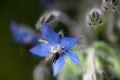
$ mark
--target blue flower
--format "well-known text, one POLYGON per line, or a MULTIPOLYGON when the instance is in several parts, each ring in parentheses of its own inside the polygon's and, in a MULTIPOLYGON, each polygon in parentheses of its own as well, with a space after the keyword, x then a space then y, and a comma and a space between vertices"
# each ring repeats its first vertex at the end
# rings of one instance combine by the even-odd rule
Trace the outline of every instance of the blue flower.
POLYGON ((55 77, 60 71, 61 71, 63 67, 65 62, 64 57, 64 55, 66 55, 70 58, 72 62, 78 65, 80 65, 79 59, 78 58, 75 52, 71 50, 68 49, 72 47, 78 42, 78 40, 81 38, 73 38, 65 37, 61 38, 56 32, 54 32, 48 24, 44 22, 43 24, 42 33, 42 37, 48 41, 48 43, 44 43, 36 46, 31 49, 30 48, 30 52, 36 55, 43 57, 47 56, 48 54, 52 54, 53 56, 53 72, 55 77))
POLYGON ((24 28, 24 26, 20 26, 14 21, 12 21, 10 27, 13 37, 14 41, 22 44, 31 44, 35 45, 38 44, 38 39, 39 39, 37 34, 35 34, 33 30, 30 28, 25 26, 24 28))

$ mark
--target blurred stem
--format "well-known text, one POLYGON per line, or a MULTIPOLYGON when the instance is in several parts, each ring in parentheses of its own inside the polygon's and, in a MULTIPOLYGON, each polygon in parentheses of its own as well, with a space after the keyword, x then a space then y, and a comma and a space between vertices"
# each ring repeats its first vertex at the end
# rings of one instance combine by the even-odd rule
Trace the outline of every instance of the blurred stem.
POLYGON ((96 65, 95 56, 95 48, 91 48, 93 47, 89 48, 87 52, 88 56, 87 58, 88 64, 86 74, 84 74, 83 80, 100 80, 101 79, 100 74, 97 69, 96 65))
POLYGON ((109 11, 108 21, 108 25, 106 31, 107 29, 106 34, 108 38, 108 40, 111 40, 109 41, 113 43, 117 41, 116 40, 114 33, 113 35, 114 22, 114 12, 109 11))
POLYGON ((87 30, 89 30, 88 34, 89 36, 89 40, 88 44, 92 44, 96 41, 97 37, 95 30, 96 28, 95 27, 97 26, 92 26, 92 27, 87 30))
POLYGON ((68 28, 70 32, 73 36, 82 36, 83 34, 83 32, 81 28, 75 21, 70 18, 65 14, 64 13, 59 16, 59 21, 66 25, 68 28), (78 32, 78 30, 79 30, 79 31, 78 32))
MULTIPOLYGON (((52 62, 52 56, 49 56, 45 58, 41 61, 40 61, 39 65, 42 66, 44 66, 48 68, 49 70, 49 78, 48 76, 47 80, 52 79, 53 80, 57 80, 57 76, 55 77, 53 77, 53 73, 52 70, 53 72, 51 64, 52 62)), ((45 76, 45 79, 43 80, 45 80, 47 76, 45 76)))

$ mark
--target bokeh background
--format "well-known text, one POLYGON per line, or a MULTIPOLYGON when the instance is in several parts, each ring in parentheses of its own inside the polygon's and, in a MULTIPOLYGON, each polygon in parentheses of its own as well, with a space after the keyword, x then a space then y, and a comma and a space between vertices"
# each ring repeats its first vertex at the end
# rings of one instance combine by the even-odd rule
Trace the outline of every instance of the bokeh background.
MULTIPOLYGON (((66 65, 63 71, 60 75, 60 76, 53 78, 52 74, 52 70, 49 74, 46 74, 51 76, 47 76, 48 78, 43 80, 77 80, 82 80, 82 76, 84 76, 87 71, 87 58, 86 53, 90 53, 91 49, 93 50, 97 50, 96 54, 98 53, 96 61, 98 66, 97 69, 101 70, 101 72, 105 72, 105 75, 103 74, 104 77, 108 77, 104 79, 103 78, 102 76, 102 80, 116 80, 120 80, 120 69, 119 71, 120 63, 119 55, 120 51, 119 49, 120 47, 120 35, 119 37, 120 31, 120 25, 116 25, 115 21, 117 22, 119 19, 119 13, 114 13, 114 20, 114 25, 111 26, 117 26, 119 27, 110 28, 110 31, 108 30, 110 32, 109 36, 105 35, 108 28, 109 20, 109 19, 113 19, 113 18, 108 18, 110 13, 111 12, 106 12, 105 14, 104 21, 106 22, 96 28, 95 29, 95 33, 91 32, 89 34, 89 28, 87 28, 85 23, 86 15, 88 11, 95 7, 102 7, 99 5, 103 4, 100 2, 103 0, 51 0, 1 0, 0 3, 0 80, 34 80, 33 77, 33 72, 35 67, 40 63, 41 59, 40 57, 36 56, 35 56, 28 51, 29 47, 22 44, 16 43, 13 41, 13 37, 10 30, 10 25, 11 21, 15 20, 19 24, 24 24, 29 26, 35 30, 36 28, 36 24, 39 19, 40 16, 44 14, 47 10, 52 10, 54 9, 62 11, 71 18, 69 20, 73 19, 73 23, 76 22, 79 24, 76 26, 80 26, 80 28, 77 27, 75 30, 73 27, 75 25, 71 25, 71 29, 68 27, 64 27, 65 25, 60 23, 59 26, 63 27, 64 31, 65 35, 70 36, 83 36, 88 38, 82 40, 78 45, 85 49, 80 50, 80 53, 77 49, 76 51, 81 54, 79 56, 82 65, 85 65, 83 70, 82 70, 68 62, 70 64, 66 64, 66 65), (76 29, 78 33, 74 33, 74 31, 71 31, 72 29, 76 31, 76 29), (110 64, 110 67, 112 64, 112 68, 108 68, 110 64), (101 52, 102 56, 98 54, 101 52), (48 1, 47 3, 43 1, 48 1), (106 54, 107 56, 109 58, 106 58, 106 54), (110 34, 111 35, 113 36, 111 38, 110 34), (67 31, 70 30, 71 32, 67 31), (97 35, 97 40, 96 38, 97 35), (111 77, 112 74, 112 79, 111 77)), ((55 30, 59 31, 61 29, 59 28, 55 30)), ((35 79, 37 80, 41 80, 43 79, 35 79)), ((96 79, 94 80, 98 80, 100 79, 96 79)))
POLYGON ((0 18, 0 27, 1 25, 0 34, 1 38, 0 43, 1 44, 0 47, 0 80, 33 80, 32 74, 33 70, 34 65, 35 67, 36 61, 37 60, 33 59, 32 55, 27 52, 29 51, 25 51, 23 45, 14 43, 12 37, 10 29, 10 24, 12 20, 14 20, 21 24, 28 24, 26 25, 33 27, 31 28, 35 28, 36 21, 37 21, 41 13, 43 12, 44 8, 44 7, 40 5, 40 1, 38 0, 5 0, 3 1, 4 0, 0 1, 0 18))

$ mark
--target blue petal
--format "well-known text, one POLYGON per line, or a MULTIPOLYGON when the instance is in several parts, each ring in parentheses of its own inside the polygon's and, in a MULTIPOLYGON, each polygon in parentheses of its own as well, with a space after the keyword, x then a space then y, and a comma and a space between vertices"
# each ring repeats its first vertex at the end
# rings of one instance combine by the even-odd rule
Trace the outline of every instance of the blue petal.
POLYGON ((21 43, 23 43, 23 39, 28 35, 25 29, 21 29, 21 27, 14 21, 12 21, 10 25, 10 27, 14 40, 15 41, 21 43))
POLYGON ((73 38, 63 37, 61 43, 62 48, 67 49, 72 47, 77 43, 80 38, 73 38))
POLYGON ((62 69, 64 65, 65 61, 63 56, 60 56, 56 62, 57 63, 53 64, 53 71, 55 77, 62 69))
POLYGON ((43 24, 42 33, 42 37, 49 41, 49 42, 51 45, 55 45, 59 43, 59 38, 60 38, 58 34, 52 30, 50 26, 45 22, 43 24))
POLYGON ((34 44, 34 45, 38 44, 38 35, 34 33, 32 29, 28 27, 24 26, 26 27, 20 26, 14 21, 12 21, 10 25, 10 27, 13 37, 14 41, 19 43, 26 44, 34 44))
POLYGON ((50 54, 50 51, 51 49, 49 44, 42 44, 38 45, 29 50, 30 52, 36 55, 43 57, 48 56, 46 55, 50 54))
POLYGON ((40 43, 39 40, 39 38, 37 34, 34 34, 32 40, 33 44, 36 45, 40 43))
POLYGON ((72 62, 80 66, 79 58, 78 57, 74 51, 70 50, 69 50, 64 53, 70 58, 72 62))
POLYGON ((17 31, 15 34, 12 35, 14 36, 14 39, 16 42, 25 43, 29 42, 30 40, 32 40, 32 34, 26 28, 23 27, 22 29, 21 27, 17 31), (29 41, 28 41, 29 40, 29 41))
POLYGON ((23 39, 22 41, 23 37, 24 36, 21 36, 20 26, 14 21, 12 21, 10 25, 10 27, 14 40, 14 41, 22 43, 23 39))
POLYGON ((18 31, 19 27, 19 25, 14 21, 12 21, 10 25, 10 29, 13 34, 14 34, 18 31))
POLYGON ((20 38, 18 39, 20 39, 24 42, 22 43, 35 44, 33 45, 39 44, 39 39, 38 41, 39 38, 37 34, 29 27, 25 27, 27 26, 23 27, 24 26, 21 27, 20 28, 18 34, 20 38))

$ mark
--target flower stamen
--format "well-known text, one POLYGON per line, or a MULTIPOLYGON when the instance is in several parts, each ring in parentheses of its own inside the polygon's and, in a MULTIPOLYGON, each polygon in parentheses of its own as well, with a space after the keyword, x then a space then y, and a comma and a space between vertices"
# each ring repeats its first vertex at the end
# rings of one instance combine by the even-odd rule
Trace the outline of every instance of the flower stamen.
POLYGON ((63 51, 60 47, 60 45, 58 45, 54 47, 51 47, 51 53, 53 54, 52 58, 54 60, 52 60, 54 64, 58 58, 62 55, 63 55, 63 51))

